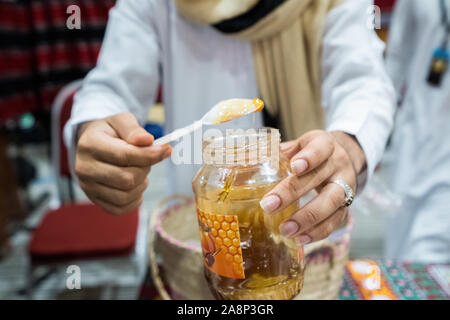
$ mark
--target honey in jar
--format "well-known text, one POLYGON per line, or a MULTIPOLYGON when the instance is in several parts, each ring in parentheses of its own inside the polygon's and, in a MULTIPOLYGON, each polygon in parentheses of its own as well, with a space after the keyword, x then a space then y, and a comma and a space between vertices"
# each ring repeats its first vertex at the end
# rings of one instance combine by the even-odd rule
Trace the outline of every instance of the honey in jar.
POLYGON ((195 195, 203 255, 204 271, 209 287, 216 298, 238 300, 267 299, 291 299, 298 295, 302 287, 304 266, 303 247, 293 239, 282 236, 279 231, 279 225, 298 210, 298 202, 276 214, 265 214, 259 203, 264 196, 289 174, 288 160, 282 156, 279 149, 280 137, 278 130, 272 129, 259 129, 237 132, 228 132, 223 136, 203 140, 203 165, 193 179, 193 188, 195 195))

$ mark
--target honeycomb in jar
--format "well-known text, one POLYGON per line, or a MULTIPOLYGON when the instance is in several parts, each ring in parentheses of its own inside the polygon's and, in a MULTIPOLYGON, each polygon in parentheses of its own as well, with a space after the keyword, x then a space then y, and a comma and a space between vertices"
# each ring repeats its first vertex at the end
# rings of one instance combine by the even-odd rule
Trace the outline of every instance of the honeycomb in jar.
POLYGON ((202 248, 205 259, 205 266, 213 272, 226 277, 238 279, 245 279, 242 252, 240 244, 239 224, 237 216, 233 215, 223 215, 209 214, 197 209, 199 223, 202 236, 202 248), (213 240, 214 244, 207 244, 213 240))

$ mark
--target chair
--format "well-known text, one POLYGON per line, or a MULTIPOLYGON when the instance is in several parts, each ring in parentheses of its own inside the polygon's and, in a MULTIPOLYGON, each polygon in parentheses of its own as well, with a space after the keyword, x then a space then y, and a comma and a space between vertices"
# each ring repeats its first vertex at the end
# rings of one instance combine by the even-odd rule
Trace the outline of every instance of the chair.
MULTIPOLYGON (((81 81, 76 81, 63 88, 56 98, 52 107, 52 163, 55 175, 60 206, 47 212, 34 232, 28 248, 30 259, 30 267, 27 284, 27 293, 29 298, 33 298, 33 293, 36 281, 35 272, 38 267, 44 267, 49 270, 44 278, 57 270, 66 269, 73 265, 80 267, 82 289, 85 287, 103 285, 112 292, 111 298, 119 298, 118 293, 119 285, 128 285, 132 287, 128 292, 128 296, 121 298, 136 298, 146 270, 146 255, 148 216, 144 210, 137 210, 121 216, 110 215, 101 208, 91 203, 75 203, 74 190, 68 160, 68 154, 62 138, 63 127, 70 117, 74 94, 81 86, 81 81), (66 179, 69 192, 68 196, 63 193, 66 179)), ((63 293, 62 298, 70 296, 69 292, 65 292, 66 282, 57 284, 63 293)))
POLYGON ((58 196, 59 201, 63 203, 67 201, 67 197, 63 193, 65 179, 67 183, 67 189, 69 193, 69 198, 72 203, 75 200, 74 191, 67 150, 64 143, 63 134, 65 125, 70 118, 74 96, 81 86, 82 80, 77 80, 65 86, 55 98, 51 112, 51 129, 52 139, 51 143, 53 172, 56 179, 58 196))

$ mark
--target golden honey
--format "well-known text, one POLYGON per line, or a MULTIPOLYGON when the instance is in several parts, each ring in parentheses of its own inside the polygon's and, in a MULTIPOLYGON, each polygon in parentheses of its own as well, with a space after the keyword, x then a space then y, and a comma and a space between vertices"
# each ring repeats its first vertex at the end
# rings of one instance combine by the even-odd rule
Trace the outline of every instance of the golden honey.
POLYGON ((264 102, 257 98, 252 100, 246 99, 232 99, 223 101, 218 104, 220 105, 218 117, 213 121, 216 124, 227 122, 254 112, 260 112, 264 107, 264 102))
POLYGON ((277 168, 273 167, 273 162, 267 160, 271 157, 262 157, 260 153, 256 156, 257 162, 250 165, 234 163, 230 165, 221 165, 217 163, 206 163, 199 171, 193 181, 193 187, 196 198, 197 210, 204 260, 204 272, 212 293, 219 299, 247 300, 258 299, 291 299, 300 293, 303 282, 303 248, 292 239, 282 236, 279 232, 279 225, 298 210, 298 204, 294 204, 277 214, 265 214, 259 204, 264 195, 288 175, 287 159, 279 159, 277 168))

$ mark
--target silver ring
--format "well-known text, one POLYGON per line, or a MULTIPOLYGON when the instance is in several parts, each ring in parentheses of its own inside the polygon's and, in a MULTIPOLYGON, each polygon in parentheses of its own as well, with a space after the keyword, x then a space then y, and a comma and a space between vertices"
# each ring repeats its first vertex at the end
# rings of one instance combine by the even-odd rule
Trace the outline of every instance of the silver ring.
POLYGON ((334 183, 342 187, 345 193, 345 197, 344 201, 342 205, 345 207, 348 207, 353 203, 355 194, 352 188, 347 184, 341 180, 338 179, 331 182, 334 183))

